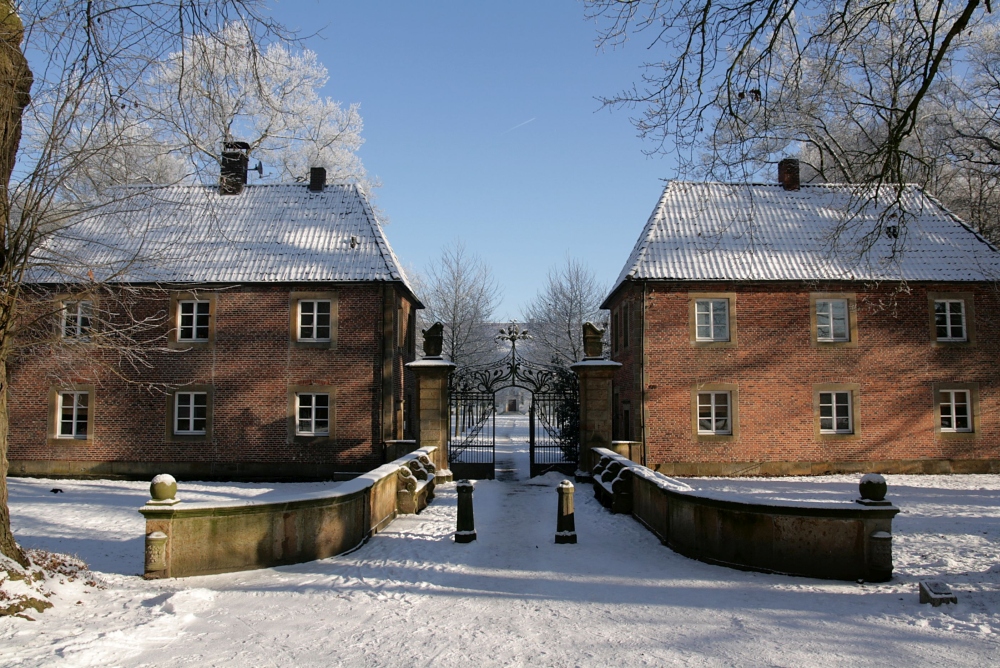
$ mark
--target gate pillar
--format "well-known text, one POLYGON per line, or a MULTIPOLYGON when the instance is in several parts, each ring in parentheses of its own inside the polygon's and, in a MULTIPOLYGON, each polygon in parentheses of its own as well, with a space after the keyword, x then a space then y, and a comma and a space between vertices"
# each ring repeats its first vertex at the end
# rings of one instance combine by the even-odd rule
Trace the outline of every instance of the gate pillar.
POLYGON ((598 447, 610 448, 612 441, 612 386, 613 376, 621 364, 603 358, 602 337, 604 333, 590 322, 583 325, 585 354, 584 360, 570 366, 579 379, 580 423, 580 438, 579 457, 576 475, 578 480, 588 480, 594 464, 591 455, 591 450, 598 447))
POLYGON ((416 400, 417 428, 417 447, 437 446, 433 462, 436 468, 435 483, 440 484, 453 481, 453 477, 448 460, 448 435, 450 423, 449 388, 449 376, 456 365, 443 359, 441 355, 439 323, 424 331, 425 338, 424 345, 425 356, 420 360, 405 365, 414 372, 417 386, 416 400))

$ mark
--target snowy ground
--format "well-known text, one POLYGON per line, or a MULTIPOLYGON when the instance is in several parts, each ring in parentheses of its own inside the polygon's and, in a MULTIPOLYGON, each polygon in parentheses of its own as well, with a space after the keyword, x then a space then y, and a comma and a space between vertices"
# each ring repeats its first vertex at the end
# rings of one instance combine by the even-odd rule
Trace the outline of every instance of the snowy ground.
MULTIPOLYGON (((76 553, 97 570, 107 587, 99 590, 72 581, 59 586, 56 606, 33 621, 0 617, 0 664, 5 666, 358 665, 705 665, 838 666, 997 665, 1000 640, 1000 476, 888 476, 891 497, 904 511, 894 522, 895 579, 888 584, 864 585, 741 572, 691 561, 668 550, 631 518, 610 514, 595 502, 588 488, 579 485, 576 499, 577 545, 554 545, 557 474, 526 481, 527 449, 517 426, 498 423, 498 469, 510 469, 505 480, 477 482, 474 498, 478 541, 467 545, 454 544, 455 486, 440 487, 437 500, 422 515, 402 517, 356 552, 332 559, 261 571, 153 582, 141 581, 143 520, 135 510, 146 498, 145 483, 9 480, 14 529, 22 545, 76 553), (939 608, 918 605, 916 581, 928 577, 945 580, 958 592, 959 605, 939 608)), ((800 499, 854 497, 858 475, 819 478, 690 481, 694 486, 800 499)), ((180 492, 186 500, 290 491, 291 485, 182 484, 180 492)), ((319 485, 294 485, 311 491, 319 485)))

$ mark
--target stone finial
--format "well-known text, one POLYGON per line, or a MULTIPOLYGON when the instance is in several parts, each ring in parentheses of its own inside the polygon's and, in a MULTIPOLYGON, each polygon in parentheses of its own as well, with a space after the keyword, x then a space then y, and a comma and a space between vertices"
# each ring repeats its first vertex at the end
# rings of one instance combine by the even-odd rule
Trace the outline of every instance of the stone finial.
POLYGON ((150 492, 151 500, 147 502, 147 505, 172 505, 180 502, 176 497, 177 487, 177 483, 173 476, 166 474, 159 474, 152 479, 150 486, 150 492))
POLYGON ((863 476, 859 484, 859 492, 862 499, 874 501, 880 501, 884 500, 887 492, 887 483, 883 476, 879 474, 870 473, 863 476))
POLYGON ((861 498, 856 500, 859 504, 870 506, 888 506, 892 505, 890 501, 885 500, 887 489, 887 484, 885 479, 882 475, 874 473, 864 474, 859 484, 859 493, 861 498))
POLYGON ((424 339, 423 348, 425 357, 434 358, 439 358, 442 356, 443 344, 443 331, 444 325, 440 322, 436 322, 429 328, 422 331, 424 339))
POLYGON ((603 357, 603 340, 604 330, 599 328, 591 322, 587 322, 583 324, 583 331, 584 351, 585 359, 599 359, 603 357))

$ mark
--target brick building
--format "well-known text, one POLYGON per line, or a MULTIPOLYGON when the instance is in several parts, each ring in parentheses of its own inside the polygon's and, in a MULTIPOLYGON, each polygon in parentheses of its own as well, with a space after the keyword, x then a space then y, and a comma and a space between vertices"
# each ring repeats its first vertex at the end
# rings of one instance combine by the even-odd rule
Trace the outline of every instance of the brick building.
POLYGON ((363 192, 355 185, 326 185, 324 170, 314 170, 309 184, 245 186, 246 159, 230 187, 176 186, 134 192, 75 222, 68 233, 46 246, 28 287, 38 304, 56 304, 34 329, 35 340, 42 341, 14 363, 10 371, 10 472, 15 475, 149 476, 165 471, 184 478, 321 479, 369 469, 383 462, 386 442, 410 436, 413 381, 404 364, 415 358, 415 309, 421 307, 363 192), (140 355, 123 355, 114 343, 129 331, 140 355), (48 346, 40 332, 56 339, 48 346))
POLYGON ((1000 253, 918 188, 908 187, 898 201, 891 195, 884 205, 848 185, 799 185, 797 163, 786 163, 782 186, 676 182, 669 183, 603 307, 611 310, 613 359, 621 363, 613 385, 614 438, 644 442, 647 464, 670 475, 813 474, 840 471, 925 472, 1000 472, 1000 299, 996 281, 1000 274, 1000 253))

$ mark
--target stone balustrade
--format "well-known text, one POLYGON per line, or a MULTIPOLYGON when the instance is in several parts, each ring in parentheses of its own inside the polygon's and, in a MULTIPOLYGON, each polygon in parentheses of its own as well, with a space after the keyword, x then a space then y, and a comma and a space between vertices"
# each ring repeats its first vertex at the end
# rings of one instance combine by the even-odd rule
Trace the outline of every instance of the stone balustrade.
POLYGON ((187 503, 176 500, 161 476, 157 477, 154 492, 159 498, 148 501, 139 511, 146 518, 146 578, 183 577, 255 569, 327 558, 354 549, 386 526, 399 514, 420 512, 434 497, 436 447, 419 449, 329 490, 262 501, 243 500, 215 503, 187 503))
POLYGON ((595 448, 592 455, 598 460, 593 472, 594 495, 615 512, 629 513, 677 553, 706 562, 741 569, 828 579, 879 582, 892 579, 891 524, 899 509, 887 502, 846 499, 840 502, 762 500, 739 495, 701 491, 637 464, 609 449, 595 448))

